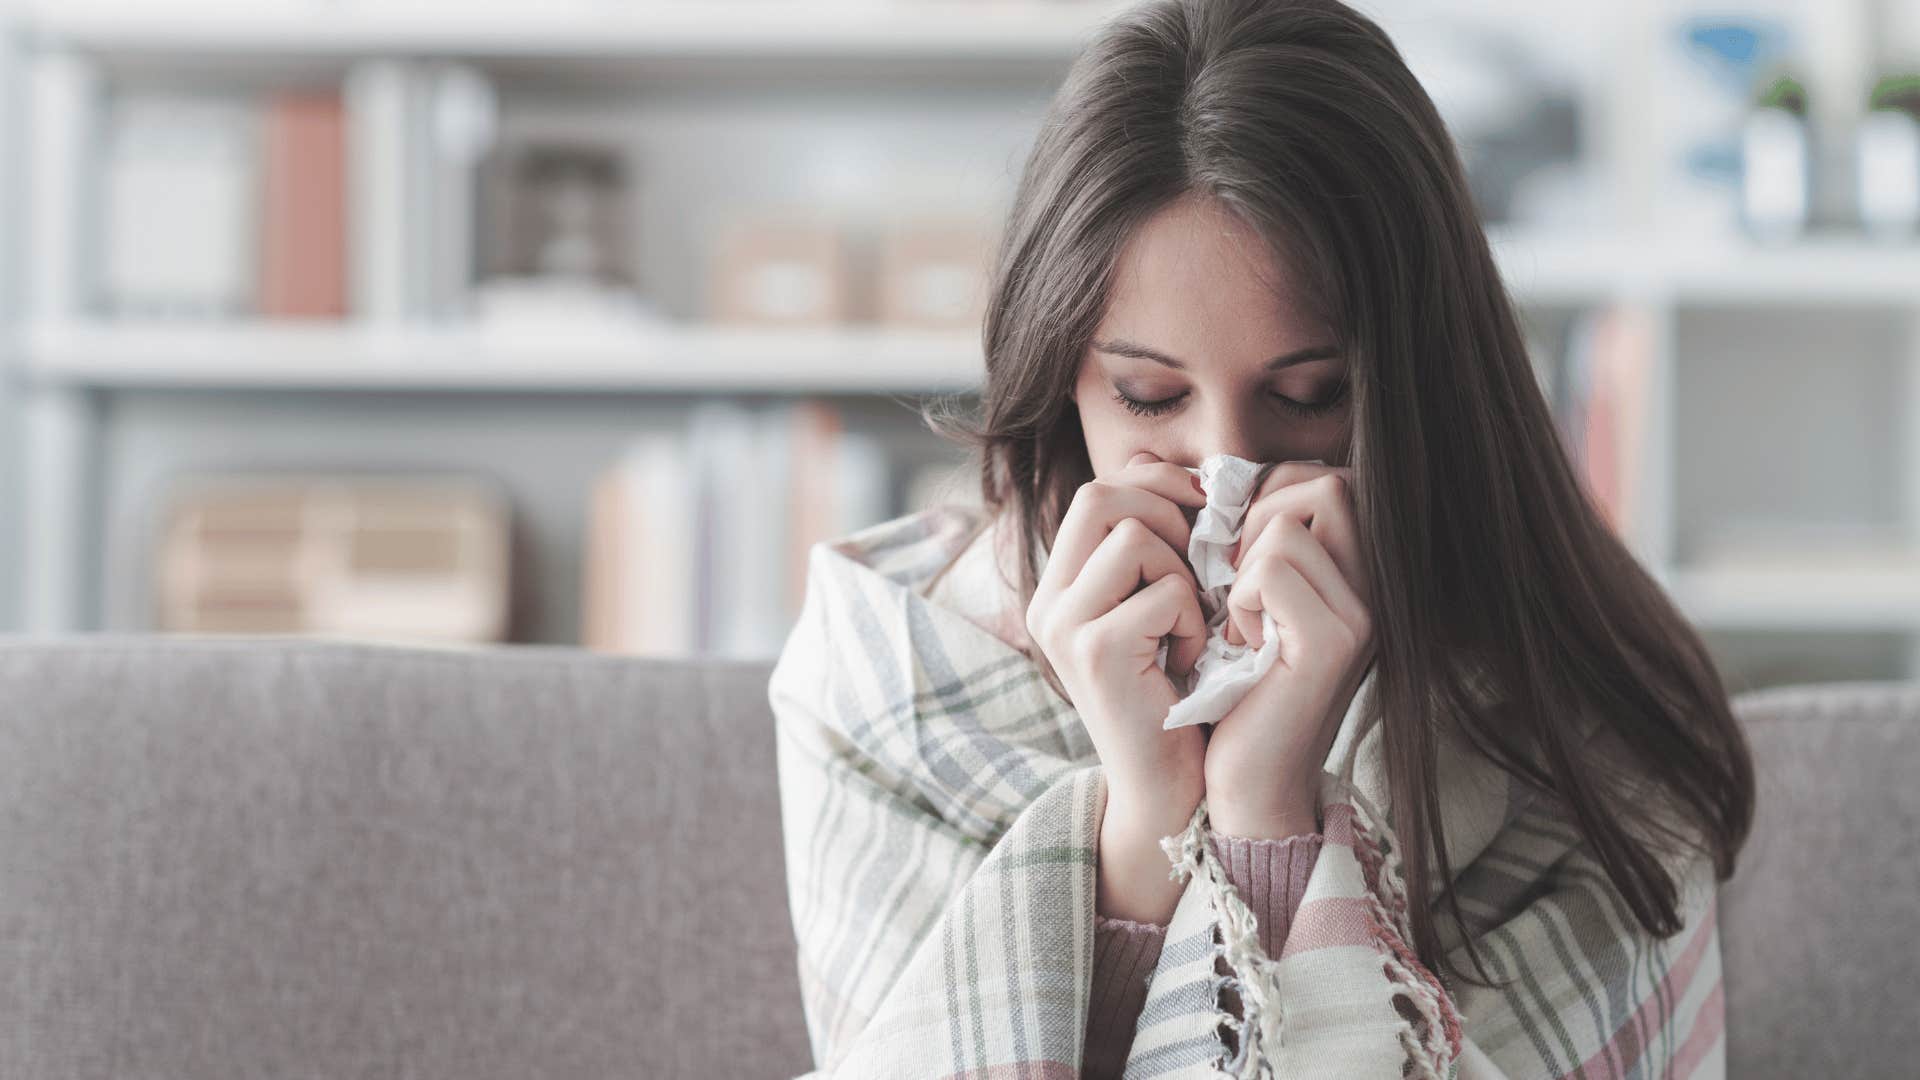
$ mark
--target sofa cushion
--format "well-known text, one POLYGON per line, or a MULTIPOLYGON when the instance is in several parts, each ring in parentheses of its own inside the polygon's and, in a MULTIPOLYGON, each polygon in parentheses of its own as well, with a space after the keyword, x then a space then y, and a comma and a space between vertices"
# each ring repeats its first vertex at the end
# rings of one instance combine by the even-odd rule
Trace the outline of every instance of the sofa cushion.
POLYGON ((0 934, 8 976, 0 982, 0 1077, 404 1076, 426 1078, 790 1076, 810 1068, 788 916, 765 663, 611 657, 557 646, 448 650, 336 641, 103 635, 6 641, 0 648, 0 934))
POLYGON ((1912 1055, 1899 1036, 1915 1026, 1912 974, 1920 967, 1920 832, 1920 683, 1836 683, 1770 689, 1742 694, 1733 701, 1756 753, 1758 804, 1754 830, 1730 881, 1721 887, 1721 935, 1729 1032, 1728 1076, 1745 1078, 1912 1075, 1912 1055))

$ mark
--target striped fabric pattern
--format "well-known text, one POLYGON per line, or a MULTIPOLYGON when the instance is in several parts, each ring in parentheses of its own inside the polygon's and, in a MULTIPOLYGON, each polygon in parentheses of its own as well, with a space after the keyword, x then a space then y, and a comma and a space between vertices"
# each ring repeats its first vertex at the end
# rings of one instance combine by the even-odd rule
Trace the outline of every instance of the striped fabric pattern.
MULTIPOLYGON (((930 580, 991 532, 977 507, 944 503, 811 547, 804 605, 771 675, 789 898, 815 1077, 1044 1078, 1079 1076, 1091 986, 1098 829, 1107 796, 1104 772, 1074 709, 1051 690, 1029 657, 971 616, 931 598, 930 580)), ((1500 770, 1443 737, 1437 764, 1464 928, 1434 905, 1444 945, 1460 957, 1470 936, 1503 986, 1489 989, 1440 981, 1414 956, 1377 724, 1362 724, 1375 676, 1368 674, 1348 711, 1320 781, 1324 843, 1279 957, 1262 950, 1256 923, 1209 844, 1204 801, 1185 830, 1162 840, 1174 880, 1186 882, 1151 978, 1125 1077, 1723 1077, 1721 977, 1711 867, 1703 858, 1682 868, 1684 931, 1663 941, 1644 933, 1566 818, 1518 792, 1500 770), (1222 1006, 1224 988, 1236 990, 1241 1016, 1222 1006)), ((1005 589, 979 560, 959 561, 943 592, 984 599, 1005 589)))

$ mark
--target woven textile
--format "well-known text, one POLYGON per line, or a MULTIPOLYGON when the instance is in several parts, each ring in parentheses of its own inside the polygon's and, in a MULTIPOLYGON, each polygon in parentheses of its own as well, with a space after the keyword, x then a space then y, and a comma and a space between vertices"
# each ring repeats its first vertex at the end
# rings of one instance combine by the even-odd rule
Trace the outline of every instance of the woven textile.
MULTIPOLYGON (((1075 1077, 1079 1071, 1092 975, 1097 843, 1106 797, 1105 774, 1074 708, 1052 691, 1014 634, 1007 587, 991 554, 997 532, 974 506, 947 503, 812 546, 804 608, 771 674, 786 863, 806 1016, 818 1077, 1075 1077)), ((1719 1077, 1725 1074, 1721 978, 1711 865, 1703 857, 1680 868, 1684 930, 1663 940, 1643 931, 1567 818, 1450 737, 1438 741, 1443 815, 1465 927, 1436 898, 1434 912, 1448 954, 1464 958, 1464 938, 1475 938, 1500 988, 1444 985, 1414 955, 1377 724, 1362 724, 1375 679, 1369 673, 1348 710, 1320 781, 1324 844, 1280 956, 1264 953, 1251 915, 1203 838, 1205 801, 1184 832, 1162 839, 1173 880, 1185 882, 1137 1024, 1125 1077, 1719 1077), (1221 1004, 1226 985, 1238 992, 1241 1016, 1221 1004)))

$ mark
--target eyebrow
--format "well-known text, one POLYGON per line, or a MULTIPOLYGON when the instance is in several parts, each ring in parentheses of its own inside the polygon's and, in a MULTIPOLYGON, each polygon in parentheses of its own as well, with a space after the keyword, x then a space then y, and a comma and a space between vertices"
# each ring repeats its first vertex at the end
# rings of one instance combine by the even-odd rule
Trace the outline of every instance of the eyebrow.
MULTIPOLYGON (((1186 364, 1179 360, 1149 347, 1123 339, 1092 342, 1097 350, 1111 354, 1149 360, 1176 370, 1185 370, 1186 364)), ((1276 370, 1311 360, 1339 356, 1339 348, 1331 343, 1307 347, 1275 357, 1264 364, 1265 370, 1276 370)))

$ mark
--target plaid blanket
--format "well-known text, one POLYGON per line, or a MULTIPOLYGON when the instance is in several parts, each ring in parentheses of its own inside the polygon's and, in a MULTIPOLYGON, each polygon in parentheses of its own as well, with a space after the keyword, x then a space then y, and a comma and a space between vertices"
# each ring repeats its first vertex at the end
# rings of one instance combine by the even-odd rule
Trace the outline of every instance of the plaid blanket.
MULTIPOLYGON (((927 585, 957 553, 986 540, 978 507, 943 504, 811 546, 803 611, 771 673, 785 856, 814 1077, 1077 1077, 1091 989, 1098 828, 1107 799, 1104 772, 1074 709, 1051 690, 1027 655, 952 605, 935 602, 927 585)), ((1125 1077, 1723 1077, 1723 1008, 1711 865, 1703 859, 1682 868, 1683 932, 1658 940, 1640 928, 1569 820, 1524 794, 1496 767, 1443 738, 1438 765, 1463 927, 1436 901, 1435 916, 1450 957, 1471 934, 1503 989, 1439 981, 1414 955, 1376 723, 1359 730, 1373 674, 1357 692, 1321 778, 1324 844, 1280 957, 1262 953, 1252 917, 1206 843, 1204 801, 1184 832, 1162 839, 1173 881, 1186 881, 1150 982, 1125 1077), (1221 1002, 1227 986, 1239 992, 1239 1015, 1221 1002)), ((945 593, 986 599, 1007 589, 963 560, 945 593)))

